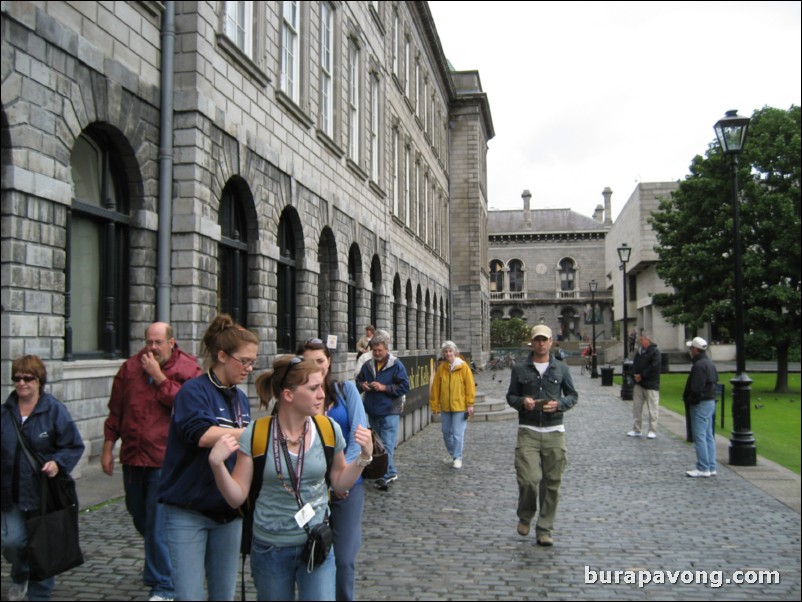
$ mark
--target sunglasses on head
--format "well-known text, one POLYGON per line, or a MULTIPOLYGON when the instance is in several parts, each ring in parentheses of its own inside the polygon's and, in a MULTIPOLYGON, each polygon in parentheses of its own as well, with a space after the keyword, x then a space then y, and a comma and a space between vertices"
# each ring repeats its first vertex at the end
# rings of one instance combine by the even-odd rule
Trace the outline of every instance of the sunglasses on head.
POLYGON ((323 341, 319 338, 310 338, 306 340, 305 344, 322 345, 323 341))
POLYGON ((290 361, 285 371, 281 381, 279 389, 283 391, 285 387, 284 387, 287 377, 291 371, 294 366, 302 362, 305 358, 298 356, 294 356, 290 361))
POLYGON ((37 379, 35 378, 37 377, 26 375, 24 376, 16 375, 11 379, 15 383, 22 381, 29 383, 37 379))

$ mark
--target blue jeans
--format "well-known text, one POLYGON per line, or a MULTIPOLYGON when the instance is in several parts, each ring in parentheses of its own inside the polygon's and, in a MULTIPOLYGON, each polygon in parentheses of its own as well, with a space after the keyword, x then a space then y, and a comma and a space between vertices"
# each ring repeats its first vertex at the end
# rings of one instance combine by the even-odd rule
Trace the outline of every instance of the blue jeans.
POLYGON ((464 412, 441 412, 441 428, 443 435, 445 445, 450 456, 455 459, 461 459, 463 450, 465 432, 468 422, 464 412))
POLYGON ((204 577, 207 583, 209 600, 233 601, 237 580, 237 573, 242 527, 242 519, 237 519, 227 523, 219 523, 197 512, 167 505, 165 509, 168 540, 173 571, 175 599, 196 601, 207 599, 204 590, 204 577))
MULTIPOLYGON (((26 523, 27 513, 20 509, 19 505, 14 504, 11 510, 1 514, 0 545, 2 549, 2 554, 11 565, 11 576, 14 583, 21 584, 28 580, 29 566, 26 552, 27 536, 26 523)), ((51 577, 41 581, 28 581, 28 600, 50 600, 55 583, 55 578, 51 577)))
POLYGON ((158 595, 172 599, 174 591, 171 566, 164 514, 164 506, 158 502, 158 492, 161 475, 161 468, 129 466, 123 464, 123 476, 126 498, 126 506, 133 519, 135 527, 144 538, 145 565, 143 575, 143 583, 150 588, 150 596, 158 595))
POLYGON ((368 415, 370 428, 378 433, 386 449, 388 456, 388 468, 384 478, 396 475, 397 471, 394 464, 394 453, 397 437, 400 419, 400 415, 392 415, 380 416, 368 415))
POLYGON ((714 417, 716 404, 716 400, 706 400, 694 405, 690 405, 693 436, 697 459, 696 468, 702 471, 716 471, 716 447, 713 421, 714 417))
POLYGON ((332 492, 330 524, 333 532, 333 544, 336 554, 335 560, 336 568, 336 601, 354 601, 355 561, 361 545, 361 522, 364 505, 365 493, 363 484, 359 482, 350 489, 348 497, 344 499, 337 499, 332 492))
POLYGON ((295 589, 297 584, 299 600, 335 600, 335 566, 334 551, 331 549, 325 562, 311 573, 307 572, 307 566, 302 557, 304 546, 275 547, 254 537, 251 553, 251 571, 257 591, 257 598, 261 601, 282 600, 296 600, 295 589))

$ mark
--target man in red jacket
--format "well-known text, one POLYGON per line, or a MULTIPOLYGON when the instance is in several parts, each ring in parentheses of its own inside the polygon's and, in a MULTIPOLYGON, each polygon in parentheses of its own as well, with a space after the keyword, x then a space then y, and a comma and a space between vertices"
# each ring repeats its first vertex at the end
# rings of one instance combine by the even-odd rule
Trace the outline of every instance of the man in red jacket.
POLYGON ((174 398, 184 382, 202 373, 196 358, 179 350, 169 324, 157 322, 147 328, 144 348, 124 363, 116 375, 108 405, 109 414, 104 426, 104 444, 101 459, 102 468, 110 477, 113 473, 114 463, 113 450, 117 439, 122 439, 120 458, 122 464, 127 508, 139 533, 144 537, 145 553, 144 584, 150 588, 149 600, 172 600, 174 595, 171 566, 162 506, 158 502, 158 490, 174 398))

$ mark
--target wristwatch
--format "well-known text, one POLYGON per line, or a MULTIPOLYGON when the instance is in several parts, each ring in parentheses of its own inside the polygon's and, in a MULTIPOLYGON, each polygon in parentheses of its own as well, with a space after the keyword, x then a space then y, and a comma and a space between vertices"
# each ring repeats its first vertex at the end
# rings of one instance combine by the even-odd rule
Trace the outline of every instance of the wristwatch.
POLYGON ((357 462, 356 460, 358 466, 363 468, 367 466, 371 463, 373 459, 372 455, 367 459, 362 459, 361 455, 357 458, 357 462))

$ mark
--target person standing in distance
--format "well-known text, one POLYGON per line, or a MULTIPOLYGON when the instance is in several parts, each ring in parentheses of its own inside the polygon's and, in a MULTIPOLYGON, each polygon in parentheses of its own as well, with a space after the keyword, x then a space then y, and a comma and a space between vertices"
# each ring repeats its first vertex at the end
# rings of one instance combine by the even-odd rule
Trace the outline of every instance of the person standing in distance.
POLYGON ((626 434, 631 437, 641 437, 643 407, 645 402, 648 410, 649 424, 647 439, 655 439, 657 435, 656 431, 658 418, 661 359, 661 354, 657 345, 652 342, 650 335, 643 330, 640 335, 640 351, 634 356, 633 367, 633 377, 635 382, 633 396, 633 429, 626 434))
POLYGON ((553 546, 552 534, 558 504, 561 481, 567 462, 567 452, 563 414, 577 403, 578 396, 573 384, 569 367, 551 356, 552 330, 543 324, 533 326, 530 361, 513 365, 507 397, 508 404, 519 412, 519 425, 515 456, 515 466, 519 492, 517 514, 519 519, 517 531, 520 536, 527 536, 540 503, 539 514, 536 526, 537 544, 544 546, 553 546))
POLYGON ((696 468, 686 472, 687 476, 694 478, 715 476, 717 472, 716 467, 716 448, 714 426, 714 420, 716 400, 716 385, 718 381, 717 369, 712 361, 707 355, 708 342, 700 337, 696 337, 686 343, 692 358, 693 365, 687 380, 683 395, 683 399, 690 409, 691 422, 695 449, 697 457, 696 468))
POLYGON ((114 469, 113 449, 117 440, 122 439, 120 458, 122 466, 127 509, 137 530, 144 539, 145 563, 142 582, 150 589, 149 600, 172 600, 174 596, 171 564, 164 520, 164 508, 158 501, 158 491, 174 399, 184 382, 202 373, 196 358, 179 349, 169 324, 157 321, 148 327, 145 334, 145 346, 121 366, 114 380, 108 405, 109 415, 104 424, 104 442, 101 458, 102 470, 111 477, 114 469))

